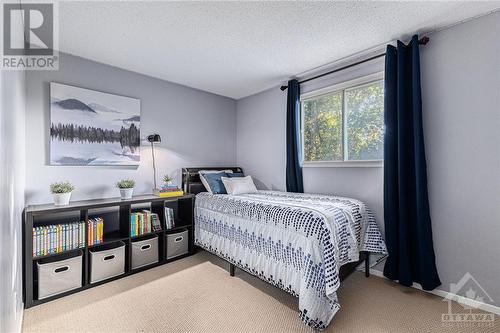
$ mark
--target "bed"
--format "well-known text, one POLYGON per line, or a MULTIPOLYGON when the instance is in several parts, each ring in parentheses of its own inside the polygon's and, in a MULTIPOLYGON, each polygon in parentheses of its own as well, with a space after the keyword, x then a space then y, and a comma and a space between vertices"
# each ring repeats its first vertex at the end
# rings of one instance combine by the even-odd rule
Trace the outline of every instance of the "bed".
POLYGON ((242 168, 224 167, 215 168, 183 168, 183 190, 188 193, 196 194, 195 205, 195 244, 229 262, 231 276, 237 267, 299 298, 299 317, 306 325, 319 330, 326 328, 340 307, 336 293, 341 281, 358 265, 364 260, 366 276, 369 277, 369 253, 386 253, 386 247, 372 213, 361 201, 349 198, 323 195, 293 193, 273 191, 259 191, 255 193, 235 195, 211 194, 205 191, 198 174, 199 170, 231 170, 235 172, 243 172, 242 168))

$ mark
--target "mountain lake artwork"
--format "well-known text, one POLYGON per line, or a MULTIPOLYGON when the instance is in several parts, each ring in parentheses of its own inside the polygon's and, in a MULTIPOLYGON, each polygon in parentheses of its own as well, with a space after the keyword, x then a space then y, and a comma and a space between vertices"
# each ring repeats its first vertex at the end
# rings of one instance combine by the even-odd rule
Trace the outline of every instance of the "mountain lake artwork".
POLYGON ((50 138, 50 165, 91 166, 115 165, 122 166, 139 165, 140 159, 140 100, 132 98, 50 82, 50 105, 51 115, 50 138))

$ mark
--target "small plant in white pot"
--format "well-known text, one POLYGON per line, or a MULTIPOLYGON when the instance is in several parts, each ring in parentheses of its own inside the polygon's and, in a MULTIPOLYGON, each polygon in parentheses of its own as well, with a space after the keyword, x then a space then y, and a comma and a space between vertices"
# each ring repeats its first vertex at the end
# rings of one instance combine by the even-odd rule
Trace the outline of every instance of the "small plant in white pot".
POLYGON ((121 199, 128 199, 132 198, 133 190, 135 185, 135 181, 131 179, 124 179, 117 182, 116 185, 118 187, 120 191, 121 199))
POLYGON ((70 183, 66 181, 62 182, 58 182, 50 184, 50 190, 53 195, 54 204, 57 206, 68 205, 69 203, 72 192, 74 190, 74 186, 70 183))

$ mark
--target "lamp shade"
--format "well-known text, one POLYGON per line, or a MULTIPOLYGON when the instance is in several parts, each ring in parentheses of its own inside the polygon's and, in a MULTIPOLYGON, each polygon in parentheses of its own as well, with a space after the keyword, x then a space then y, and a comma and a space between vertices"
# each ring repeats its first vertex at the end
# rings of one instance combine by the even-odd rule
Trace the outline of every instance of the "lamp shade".
POLYGON ((158 134, 152 134, 147 137, 148 142, 154 143, 158 142, 161 142, 161 136, 158 134))

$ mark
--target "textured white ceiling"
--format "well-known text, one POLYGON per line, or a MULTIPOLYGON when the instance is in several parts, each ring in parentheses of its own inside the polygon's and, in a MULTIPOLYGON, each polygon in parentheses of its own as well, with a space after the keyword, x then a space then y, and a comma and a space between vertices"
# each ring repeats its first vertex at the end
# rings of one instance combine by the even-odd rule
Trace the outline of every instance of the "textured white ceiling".
POLYGON ((277 85, 288 77, 398 38, 407 38, 416 32, 427 32, 499 8, 500 2, 274 2, 111 2, 92 1, 88 2, 61 2, 59 9, 60 49, 65 52, 162 79, 237 99, 241 98, 277 85))

